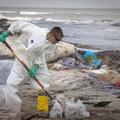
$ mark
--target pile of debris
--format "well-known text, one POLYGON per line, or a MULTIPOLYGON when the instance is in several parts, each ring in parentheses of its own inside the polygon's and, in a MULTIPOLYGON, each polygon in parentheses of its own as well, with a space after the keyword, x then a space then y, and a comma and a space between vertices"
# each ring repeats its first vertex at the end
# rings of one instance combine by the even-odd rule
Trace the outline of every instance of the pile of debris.
MULTIPOLYGON (((30 81, 27 81, 22 84, 20 88, 20 91, 17 93, 22 100, 22 110, 21 112, 22 120, 39 120, 40 118, 44 120, 49 120, 51 115, 51 118, 62 119, 62 120, 69 119, 76 119, 83 118, 86 116, 88 120, 92 119, 93 120, 111 120, 109 119, 119 120, 120 114, 120 104, 119 106, 120 100, 120 88, 119 90, 120 82, 120 51, 106 51, 98 52, 95 54, 99 57, 98 58, 103 60, 103 64, 100 69, 93 70, 92 71, 91 66, 87 68, 83 68, 83 66, 76 66, 76 59, 75 54, 71 55, 70 56, 69 51, 66 50, 67 46, 71 50, 74 51, 74 49, 72 50, 72 45, 64 44, 66 43, 61 42, 61 44, 58 44, 56 48, 60 52, 55 53, 59 53, 60 57, 65 57, 57 61, 57 58, 55 58, 57 62, 52 63, 48 64, 51 74, 50 87, 48 90, 52 97, 57 99, 56 100, 60 103, 62 107, 61 110, 61 114, 56 114, 58 113, 56 109, 51 113, 52 112, 43 113, 36 110, 37 101, 37 97, 40 93, 32 88, 30 81), (62 52, 64 52, 62 54, 60 48, 64 48, 62 52), (63 45, 65 47, 60 47, 60 45, 63 45), (77 111, 80 110, 79 112, 77 111)), ((9 52, 5 52, 6 50, 5 45, 4 48, 0 47, 0 59, 2 59, 0 62, 0 73, 2 73, 0 80, 2 83, 6 83, 3 81, 6 80, 11 69, 14 60, 10 59, 15 57, 8 57, 13 55, 9 52), (9 58, 9 60, 5 61, 6 58, 9 58), (7 71, 7 75, 6 73, 5 71, 7 71)), ((49 101, 49 112, 54 107, 52 103, 52 102, 49 101)))

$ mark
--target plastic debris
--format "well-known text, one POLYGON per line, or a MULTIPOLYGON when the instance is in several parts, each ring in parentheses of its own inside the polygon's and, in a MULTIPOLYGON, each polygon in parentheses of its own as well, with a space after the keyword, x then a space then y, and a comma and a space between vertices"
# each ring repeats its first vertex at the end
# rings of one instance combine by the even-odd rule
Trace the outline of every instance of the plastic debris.
POLYGON ((12 92, 6 87, 0 87, 0 120, 21 120, 21 100, 17 95, 12 92))
POLYGON ((55 102, 53 108, 52 106, 52 110, 50 112, 50 118, 62 118, 62 115, 63 111, 61 106, 60 103, 56 102, 58 101, 53 101, 55 102))
POLYGON ((65 107, 65 113, 64 113, 66 118, 69 119, 74 119, 87 118, 90 116, 89 112, 87 112, 85 106, 82 102, 83 101, 77 100, 76 102, 72 99, 70 99, 70 100, 66 102, 65 107))
POLYGON ((38 96, 37 99, 37 110, 41 112, 48 112, 48 97, 46 96, 38 96))

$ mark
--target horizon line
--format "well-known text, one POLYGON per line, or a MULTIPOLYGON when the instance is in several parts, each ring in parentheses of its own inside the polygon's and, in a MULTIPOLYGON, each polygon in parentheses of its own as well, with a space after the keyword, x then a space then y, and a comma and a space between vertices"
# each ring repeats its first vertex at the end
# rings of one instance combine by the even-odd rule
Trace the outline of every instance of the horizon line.
POLYGON ((26 8, 39 9, 109 9, 107 10, 112 9, 120 9, 120 8, 105 8, 97 7, 99 8, 95 7, 91 7, 87 8, 88 7, 79 7, 81 8, 77 7, 41 7, 27 6, 28 7, 22 6, 24 7, 20 6, 0 6, 0 8, 14 8, 12 7, 17 8, 23 8, 28 9, 26 8))

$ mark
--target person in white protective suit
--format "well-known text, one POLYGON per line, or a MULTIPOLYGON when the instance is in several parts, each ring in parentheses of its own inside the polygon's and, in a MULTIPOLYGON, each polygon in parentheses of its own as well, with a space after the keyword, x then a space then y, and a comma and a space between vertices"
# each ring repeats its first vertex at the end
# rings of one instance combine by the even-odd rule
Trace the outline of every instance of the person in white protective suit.
MULTIPOLYGON (((33 64, 35 64, 39 65, 39 67, 36 74, 36 78, 41 81, 41 82, 45 88, 48 88, 49 86, 48 80, 50 79, 50 75, 48 70, 45 58, 45 51, 49 51, 53 48, 54 44, 60 41, 61 41, 62 37, 63 37, 63 33, 61 28, 57 26, 52 28, 49 32, 49 29, 47 28, 41 28, 31 23, 26 22, 22 21, 19 21, 12 23, 10 27, 8 29, 12 34, 19 33, 23 33, 27 35, 29 37, 23 43, 25 46, 27 51, 32 57, 33 58, 29 59, 30 63, 32 61, 33 64)), ((17 92, 21 83, 23 83, 27 78, 28 80, 28 74, 26 71, 26 70, 18 60, 16 60, 13 66, 9 76, 8 77, 7 81, 7 85, 13 92, 17 92)), ((32 78, 31 80, 32 84, 35 89, 39 90, 40 88, 38 84, 32 78)))

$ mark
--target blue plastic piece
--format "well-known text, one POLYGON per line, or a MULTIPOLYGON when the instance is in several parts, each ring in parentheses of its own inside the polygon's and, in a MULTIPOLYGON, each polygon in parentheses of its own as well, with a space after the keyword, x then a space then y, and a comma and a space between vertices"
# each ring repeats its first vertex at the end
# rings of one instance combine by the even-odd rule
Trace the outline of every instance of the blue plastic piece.
POLYGON ((91 65, 95 67, 96 68, 102 64, 102 61, 97 58, 96 54, 95 54, 91 51, 86 51, 86 53, 82 56, 84 60, 85 59, 86 62, 91 65))

